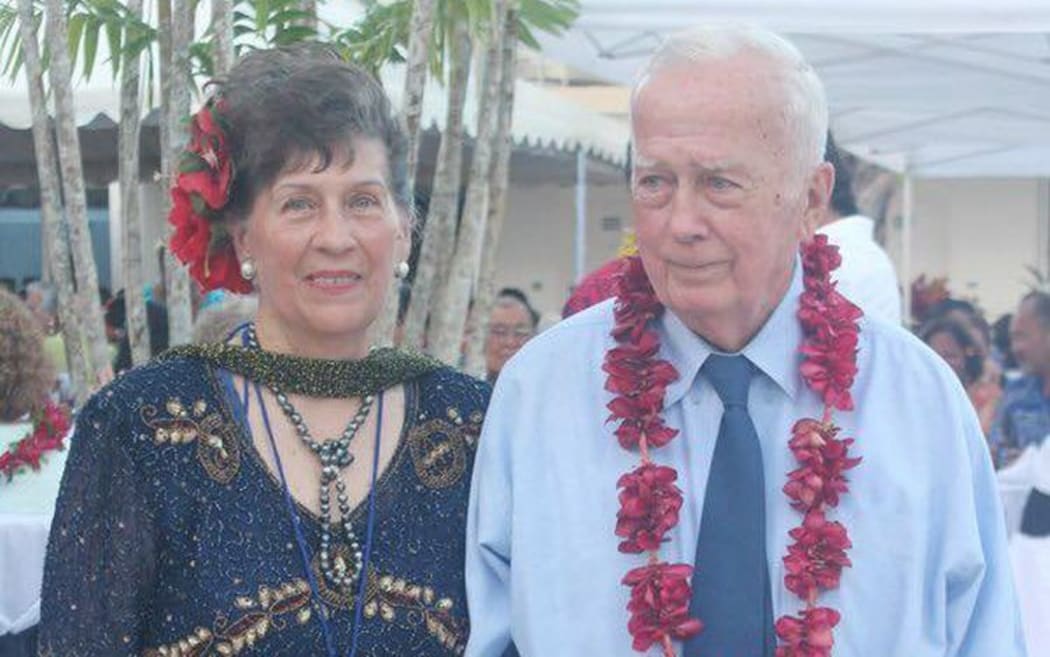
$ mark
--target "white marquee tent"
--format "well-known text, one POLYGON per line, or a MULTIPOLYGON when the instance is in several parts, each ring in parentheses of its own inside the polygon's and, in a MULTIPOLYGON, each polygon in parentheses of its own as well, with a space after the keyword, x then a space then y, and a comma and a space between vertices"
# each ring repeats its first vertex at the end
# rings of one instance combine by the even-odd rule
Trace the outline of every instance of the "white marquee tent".
POLYGON ((924 177, 1050 176, 1050 3, 1045 0, 1004 0, 993 2, 970 0, 745 0, 651 0, 582 0, 582 15, 567 36, 545 39, 545 55, 613 83, 630 84, 639 66, 663 36, 683 27, 707 21, 740 21, 757 23, 787 35, 816 67, 827 88, 837 140, 852 152, 896 170, 924 177))
POLYGON ((900 279, 911 280, 911 178, 1050 178, 1050 3, 1045 0, 852 0, 650 0, 581 0, 582 12, 570 33, 543 41, 545 55, 609 83, 630 85, 643 61, 669 32, 705 22, 747 22, 761 25, 788 36, 816 68, 827 89, 834 133, 841 147, 904 175, 900 279))

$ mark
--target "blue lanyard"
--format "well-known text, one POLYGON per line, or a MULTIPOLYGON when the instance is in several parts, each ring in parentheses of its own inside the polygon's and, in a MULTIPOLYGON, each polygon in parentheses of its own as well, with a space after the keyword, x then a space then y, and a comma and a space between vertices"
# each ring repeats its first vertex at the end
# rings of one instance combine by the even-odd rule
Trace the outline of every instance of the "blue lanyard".
MULTIPOLYGON (((281 481, 290 519, 295 535, 303 565, 317 609, 317 616, 321 624, 327 655, 331 657, 338 657, 331 630, 324 612, 319 587, 310 564, 309 549, 301 526, 302 522, 294 503, 284 473, 283 468, 259 385, 255 383, 254 387, 275 462, 281 481)), ((354 622, 349 657, 356 656, 372 543, 375 514, 375 487, 378 470, 383 412, 384 393, 381 391, 378 396, 375 442, 371 483, 368 499, 368 513, 364 556, 355 605, 354 622)))

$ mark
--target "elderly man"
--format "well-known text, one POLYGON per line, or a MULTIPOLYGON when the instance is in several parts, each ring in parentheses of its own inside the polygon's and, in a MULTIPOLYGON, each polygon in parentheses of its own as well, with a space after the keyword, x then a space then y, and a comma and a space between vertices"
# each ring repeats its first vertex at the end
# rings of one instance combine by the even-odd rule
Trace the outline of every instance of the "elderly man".
POLYGON ((821 83, 791 44, 756 28, 696 30, 670 40, 651 60, 632 94, 633 208, 640 259, 627 269, 616 299, 591 307, 532 340, 500 376, 479 445, 468 522, 467 582, 472 628, 467 657, 499 657, 512 641, 523 656, 671 654, 714 657, 858 657, 1019 657, 1023 652, 994 477, 973 410, 951 371, 904 330, 860 315, 827 281, 836 258, 822 238, 807 243, 824 212, 833 182, 833 168, 822 161, 828 114, 821 83))

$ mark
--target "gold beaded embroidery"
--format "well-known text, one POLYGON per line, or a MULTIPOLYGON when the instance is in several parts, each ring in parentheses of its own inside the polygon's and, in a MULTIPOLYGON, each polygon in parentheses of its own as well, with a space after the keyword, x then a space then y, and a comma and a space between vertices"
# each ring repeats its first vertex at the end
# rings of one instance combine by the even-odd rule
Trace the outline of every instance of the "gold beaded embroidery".
MULTIPOLYGON (((237 596, 232 606, 241 614, 231 623, 222 615, 213 628, 198 627, 188 635, 172 643, 144 650, 143 657, 201 657, 208 655, 234 656, 254 647, 272 631, 286 627, 283 617, 292 617, 300 625, 308 623, 312 616, 309 585, 305 580, 296 579, 276 587, 260 586, 256 596, 237 596)), ((463 655, 467 634, 467 623, 453 614, 454 604, 450 598, 438 596, 432 588, 411 584, 403 579, 370 571, 366 582, 363 616, 368 619, 379 618, 390 624, 423 625, 429 634, 454 655, 463 655)), ((346 609, 354 603, 353 594, 344 594, 335 606, 346 609)), ((322 598, 328 603, 334 592, 322 590, 322 598)))
POLYGON ((443 418, 436 418, 414 427, 408 435, 408 445, 416 473, 423 484, 432 489, 443 489, 456 484, 465 474, 467 463, 466 445, 462 427, 443 418))
POLYGON ((297 579, 274 588, 260 586, 256 596, 240 596, 235 599, 234 607, 244 613, 231 623, 227 624, 226 619, 221 617, 213 629, 198 627, 189 635, 173 643, 145 650, 142 657, 200 657, 207 654, 216 654, 226 657, 237 655, 246 650, 252 648, 272 630, 284 626, 281 617, 293 615, 297 623, 306 624, 311 617, 309 584, 305 580, 297 579))
POLYGON ((165 403, 163 412, 153 405, 144 405, 139 412, 144 423, 153 430, 154 443, 159 446, 169 444, 178 446, 196 443, 198 460, 211 478, 222 484, 229 484, 239 472, 241 455, 236 431, 225 422, 219 412, 210 412, 207 403, 200 399, 188 407, 179 400, 172 398, 165 403))

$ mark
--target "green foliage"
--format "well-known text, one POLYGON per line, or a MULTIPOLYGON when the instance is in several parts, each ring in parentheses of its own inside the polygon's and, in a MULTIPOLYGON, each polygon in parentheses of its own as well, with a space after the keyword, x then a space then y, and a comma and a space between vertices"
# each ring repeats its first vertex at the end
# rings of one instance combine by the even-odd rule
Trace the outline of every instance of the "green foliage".
MULTIPOLYGON (((67 4, 68 47, 74 72, 79 67, 82 76, 87 80, 94 74, 100 37, 106 39, 110 54, 109 61, 112 74, 115 79, 119 74, 122 62, 149 49, 156 38, 156 30, 141 19, 135 16, 118 0, 70 0, 67 4)), ((2 73, 13 79, 23 67, 24 58, 17 14, 13 6, 0 6, 0 55, 4 64, 2 73)), ((38 42, 43 19, 43 5, 39 1, 34 3, 34 13, 38 42)), ((45 43, 42 48, 45 67, 49 58, 48 51, 49 44, 45 43)))
MULTIPOLYGON (((392 2, 365 0, 365 16, 349 29, 333 34, 333 41, 340 47, 347 58, 375 72, 386 63, 404 61, 407 51, 413 0, 396 0, 392 2)), ((449 38, 455 25, 465 22, 474 38, 486 39, 492 15, 493 0, 437 0, 432 27, 429 63, 432 75, 441 79, 444 70, 449 38)), ((517 0, 519 13, 518 35, 520 41, 528 47, 539 49, 536 33, 559 34, 572 25, 579 13, 579 0, 517 0)))

